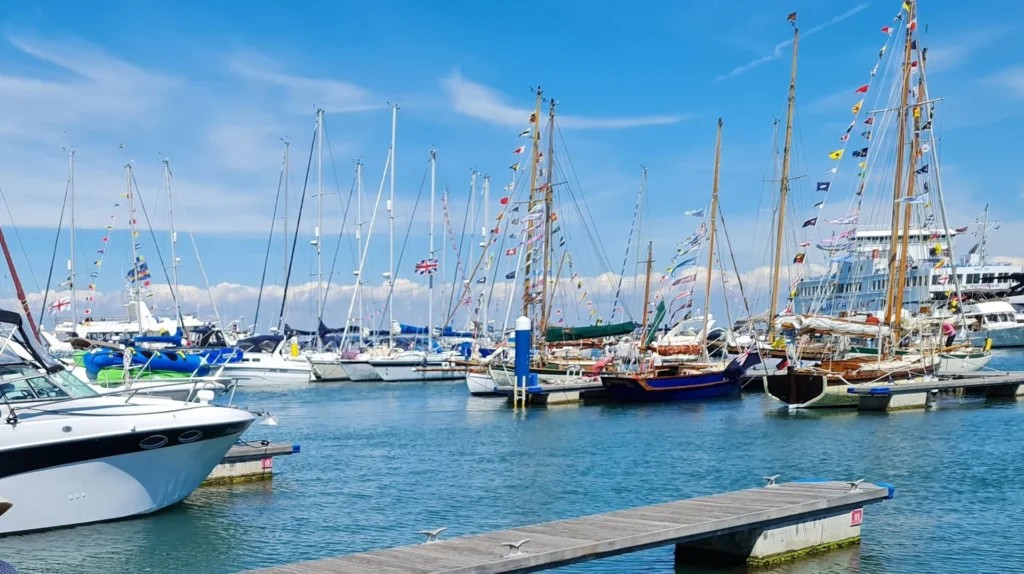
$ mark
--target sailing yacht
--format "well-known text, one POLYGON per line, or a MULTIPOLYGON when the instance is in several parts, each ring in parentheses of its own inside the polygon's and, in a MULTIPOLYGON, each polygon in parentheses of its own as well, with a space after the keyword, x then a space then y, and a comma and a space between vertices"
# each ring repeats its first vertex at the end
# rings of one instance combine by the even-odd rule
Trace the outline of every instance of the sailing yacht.
POLYGON ((306 384, 311 382, 313 368, 308 358, 298 355, 297 340, 277 335, 262 335, 240 340, 236 346, 244 352, 240 361, 225 364, 220 371, 220 376, 233 380, 238 386, 297 384, 306 384))
POLYGON ((0 521, 0 536, 148 514, 179 502, 197 488, 254 420, 252 413, 238 409, 144 397, 102 396, 74 377, 42 350, 24 327, 20 314, 0 310, 0 330, 5 342, 0 352, 0 490, 15 505, 0 521))

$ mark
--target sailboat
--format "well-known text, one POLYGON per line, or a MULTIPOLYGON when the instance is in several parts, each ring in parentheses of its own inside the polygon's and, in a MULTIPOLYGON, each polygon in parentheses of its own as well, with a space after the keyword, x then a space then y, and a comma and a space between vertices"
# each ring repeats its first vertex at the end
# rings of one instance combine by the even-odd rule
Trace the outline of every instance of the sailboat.
MULTIPOLYGON (((708 331, 709 311, 714 264, 716 227, 718 204, 718 189, 721 152, 722 120, 718 119, 714 179, 710 212, 709 240, 705 290, 705 302, 701 332, 700 360, 661 367, 653 360, 646 364, 640 364, 635 372, 620 371, 601 375, 601 381, 605 390, 612 399, 626 402, 649 401, 672 401, 714 398, 733 394, 739 392, 739 378, 742 374, 742 369, 730 368, 724 363, 711 361, 708 356, 706 335, 708 331)), ((648 331, 647 314, 652 258, 652 249, 649 243, 648 252, 644 308, 644 324, 641 330, 641 351, 645 350, 653 339, 659 323, 666 313, 665 300, 660 301, 655 316, 655 322, 648 331)), ((735 365, 743 363, 749 356, 735 365)))
MULTIPOLYGON (((773 351, 782 352, 784 372, 764 376, 765 393, 791 408, 813 408, 855 406, 858 398, 846 392, 850 384, 892 384, 929 375, 936 367, 937 359, 933 349, 898 352, 906 334, 909 316, 903 307, 904 284, 909 263, 907 254, 911 225, 911 206, 924 202, 912 197, 915 191, 915 175, 928 170, 915 170, 914 162, 921 149, 920 133, 923 127, 920 111, 924 103, 923 90, 917 91, 918 101, 912 107, 909 102, 911 73, 917 62, 912 60, 912 51, 917 47, 912 33, 916 26, 916 1, 905 3, 906 19, 900 16, 901 27, 905 30, 904 53, 898 70, 902 77, 900 104, 895 108, 898 118, 895 177, 891 232, 888 262, 890 278, 885 294, 885 321, 869 315, 845 314, 838 317, 803 315, 775 317, 777 279, 773 294, 769 342, 776 333, 787 331, 796 333, 794 348, 773 344, 773 351), (879 351, 875 356, 851 356, 842 349, 842 342, 849 339, 876 340, 879 351), (910 110, 914 110, 914 126, 905 196, 902 176, 910 110), (804 347, 811 348, 817 362, 810 364, 802 354, 804 347), (828 337, 821 344, 812 344, 811 337, 828 337), (788 362, 791 356, 801 364, 795 365, 788 362)), ((786 147, 781 188, 783 206, 788 185, 788 157, 795 86, 795 67, 799 34, 793 17, 794 32, 793 65, 786 147)), ((774 271, 777 278, 782 227, 781 218, 774 271)), ((858 157, 867 157, 869 146, 853 153, 858 157)), ((858 210, 864 183, 860 183, 856 194, 858 210)), ((840 150, 831 154, 832 159, 840 159, 844 153, 840 150)), ((860 101, 852 108, 856 118, 861 106, 860 101)), ((857 89, 857 93, 867 93, 869 84, 857 89)), ((869 130, 861 135, 867 142, 872 137, 869 130)), ((827 182, 818 186, 826 191, 830 187, 827 182)), ((851 223, 857 220, 855 216, 848 216, 851 223)), ((813 219, 807 225, 814 226, 817 220, 813 219)))

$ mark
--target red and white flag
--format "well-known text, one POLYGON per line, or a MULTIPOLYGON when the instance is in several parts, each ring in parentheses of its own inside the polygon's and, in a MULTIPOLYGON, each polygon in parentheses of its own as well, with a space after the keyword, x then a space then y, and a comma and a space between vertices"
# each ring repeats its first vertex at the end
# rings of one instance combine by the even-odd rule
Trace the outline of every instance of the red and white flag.
POLYGON ((525 150, 525 146, 521 146, 517 148, 516 148, 513 153, 516 154, 522 154, 525 150))

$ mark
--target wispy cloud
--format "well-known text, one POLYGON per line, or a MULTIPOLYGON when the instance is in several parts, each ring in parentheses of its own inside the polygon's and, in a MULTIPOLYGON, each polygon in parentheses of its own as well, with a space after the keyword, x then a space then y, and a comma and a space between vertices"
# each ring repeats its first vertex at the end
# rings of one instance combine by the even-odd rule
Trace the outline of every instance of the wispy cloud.
POLYGON ((944 71, 953 69, 963 65, 977 52, 990 46, 1013 31, 1010 26, 989 26, 981 28, 973 28, 966 32, 948 40, 929 47, 927 54, 927 63, 928 71, 944 71))
MULTIPOLYGON (((441 85, 450 98, 454 110, 463 115, 498 125, 513 127, 520 127, 525 124, 531 112, 529 109, 516 107, 507 103, 505 97, 491 88, 464 78, 459 71, 455 71, 450 75, 441 79, 441 85)), ((661 115, 607 118, 560 115, 559 122, 562 127, 580 129, 612 129, 673 124, 693 117, 688 114, 661 115)))
MULTIPOLYGON (((759 58, 733 69, 727 73, 716 77, 716 81, 739 75, 764 64, 782 57, 785 48, 792 45, 793 40, 786 40, 775 45, 772 50, 771 54, 759 58)), ((802 33, 803 39, 811 36, 860 12, 868 7, 868 3, 863 3, 858 5, 835 17, 821 24, 815 26, 807 30, 802 33)))
POLYGON ((385 102, 368 90, 350 82, 332 79, 304 77, 281 72, 279 63, 258 53, 250 53, 233 55, 228 61, 229 69, 238 76, 282 90, 285 94, 289 111, 301 114, 308 114, 314 106, 322 106, 331 113, 348 113, 379 109, 385 106, 385 102))

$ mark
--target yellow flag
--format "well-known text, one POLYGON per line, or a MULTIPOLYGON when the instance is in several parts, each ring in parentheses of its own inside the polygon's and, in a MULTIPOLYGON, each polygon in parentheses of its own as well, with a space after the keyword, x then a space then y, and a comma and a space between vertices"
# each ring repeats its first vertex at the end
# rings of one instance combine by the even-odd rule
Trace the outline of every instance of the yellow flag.
POLYGON ((863 101, 864 100, 859 100, 851 109, 852 113, 856 115, 857 114, 858 114, 861 108, 863 101))
POLYGON ((945 266, 946 262, 945 259, 943 259, 937 262, 933 268, 933 270, 936 270, 941 268, 945 266))
POLYGON ((915 106, 913 110, 913 116, 915 119, 920 118, 920 108, 919 106, 915 106))
POLYGON ((858 165, 858 167, 862 169, 866 168, 867 163, 865 162, 860 162, 858 165))
POLYGON ((835 151, 834 151, 829 154, 830 159, 835 160, 836 160, 840 159, 843 155, 844 150, 840 149, 835 151))
POLYGON ((911 8, 910 3, 908 2, 904 2, 903 5, 903 9, 907 11, 908 12, 910 12, 911 8))

